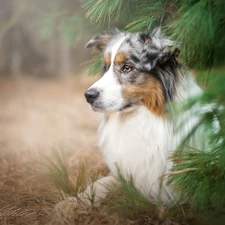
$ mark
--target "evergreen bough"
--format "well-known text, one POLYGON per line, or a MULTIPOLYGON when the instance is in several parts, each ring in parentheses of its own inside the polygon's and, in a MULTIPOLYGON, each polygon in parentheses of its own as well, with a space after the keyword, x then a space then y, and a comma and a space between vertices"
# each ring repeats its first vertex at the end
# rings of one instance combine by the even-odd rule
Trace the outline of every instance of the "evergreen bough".
MULTIPOLYGON (((180 147, 173 156, 174 165, 173 170, 173 174, 170 180, 181 192, 186 199, 190 204, 190 208, 203 220, 208 221, 213 221, 213 224, 224 224, 225 218, 225 0, 112 0, 86 0, 84 6, 87 12, 87 17, 105 29, 114 26, 131 31, 142 31, 147 32, 150 28, 161 26, 166 34, 171 37, 180 48, 180 58, 184 65, 193 70, 200 82, 204 87, 204 93, 199 98, 190 100, 187 106, 190 107, 195 104, 204 104, 213 103, 213 108, 212 112, 206 112, 202 114, 200 123, 206 127, 210 144, 210 149, 194 149, 189 151, 185 151, 180 147), (219 132, 214 132, 211 126, 216 117, 220 126, 219 132)), ((190 138, 195 132, 194 128, 186 139, 190 138)))

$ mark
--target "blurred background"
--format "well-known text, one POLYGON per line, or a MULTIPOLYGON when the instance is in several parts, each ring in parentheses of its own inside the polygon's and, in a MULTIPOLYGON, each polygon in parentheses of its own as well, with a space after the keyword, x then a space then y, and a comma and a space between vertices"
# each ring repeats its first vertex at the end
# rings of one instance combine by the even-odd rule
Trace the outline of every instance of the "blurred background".
POLYGON ((83 9, 81 8, 82 0, 54 0, 42 0, 38 1, 32 0, 1 0, 0 3, 0 63, 0 71, 1 75, 8 76, 10 75, 17 76, 24 74, 31 76, 67 76, 70 74, 78 73, 83 70, 84 63, 88 58, 88 52, 84 50, 84 46, 90 35, 94 30, 85 19, 83 9))
POLYGON ((79 169, 81 160, 88 162, 90 170, 101 165, 101 156, 98 150, 96 132, 99 115, 93 112, 85 101, 84 92, 94 81, 98 79, 98 75, 90 76, 87 71, 87 65, 90 60, 90 51, 84 49, 85 44, 97 30, 85 17, 85 13, 82 7, 83 1, 76 0, 0 0, 0 139, 0 224, 36 224, 38 220, 42 225, 44 219, 49 220, 48 210, 52 210, 55 202, 60 200, 49 200, 49 193, 55 193, 56 189, 48 175, 48 165, 54 165, 55 159, 65 160, 66 172, 62 175, 63 185, 68 176, 76 178, 76 174, 79 169))
POLYGON ((81 6, 84 3, 80 0, 7 0, 0 0, 0 130, 1 134, 0 141, 0 151, 16 150, 17 151, 27 150, 32 151, 38 148, 43 150, 43 146, 50 149, 50 144, 57 143, 58 146, 62 143, 70 146, 70 148, 93 148, 88 145, 95 143, 95 131, 97 120, 86 103, 83 94, 85 90, 97 77, 88 76, 86 71, 87 63, 90 59, 90 52, 84 48, 85 44, 96 30, 85 18, 84 11, 81 6))

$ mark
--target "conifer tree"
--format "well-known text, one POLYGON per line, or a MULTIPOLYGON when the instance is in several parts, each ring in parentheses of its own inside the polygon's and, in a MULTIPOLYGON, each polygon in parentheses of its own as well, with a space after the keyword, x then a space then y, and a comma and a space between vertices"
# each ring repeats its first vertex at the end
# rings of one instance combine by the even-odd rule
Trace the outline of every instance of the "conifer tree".
MULTIPOLYGON (((161 26, 166 34, 180 46, 180 59, 185 66, 193 70, 200 82, 204 88, 204 93, 196 99, 191 99, 186 107, 190 107, 195 104, 204 104, 213 103, 212 111, 203 113, 199 125, 204 124, 207 129, 209 140, 211 144, 209 149, 197 149, 189 151, 184 151, 180 147, 173 157, 174 165, 173 169, 174 173, 170 180, 182 193, 190 204, 190 208, 199 216, 206 221, 213 218, 213 224, 224 224, 225 218, 225 0, 112 0, 104 0, 100 1, 92 0, 86 0, 84 6, 87 12, 87 16, 92 21, 103 27, 108 27, 116 26, 131 32, 136 31, 142 31, 146 32, 150 29, 157 26, 161 26), (219 123, 220 128, 215 132, 211 127, 216 118, 219 123)), ((194 128, 187 138, 194 134, 196 129, 194 128)))

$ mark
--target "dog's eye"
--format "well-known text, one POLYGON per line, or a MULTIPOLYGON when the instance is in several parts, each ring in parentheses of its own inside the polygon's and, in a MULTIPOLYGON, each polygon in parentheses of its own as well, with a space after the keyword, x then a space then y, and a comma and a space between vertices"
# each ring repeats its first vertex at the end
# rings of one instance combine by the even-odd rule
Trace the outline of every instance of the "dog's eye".
POLYGON ((132 67, 128 66, 129 65, 125 65, 122 67, 122 71, 126 73, 130 72, 131 70, 132 72, 132 67))

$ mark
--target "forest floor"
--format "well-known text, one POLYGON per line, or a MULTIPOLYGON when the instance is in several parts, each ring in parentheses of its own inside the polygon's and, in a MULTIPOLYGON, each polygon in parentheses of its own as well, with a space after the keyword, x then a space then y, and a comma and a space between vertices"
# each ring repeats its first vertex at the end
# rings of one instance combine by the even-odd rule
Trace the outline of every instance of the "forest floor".
POLYGON ((10 78, 0 78, 0 199, 0 224, 5 225, 76 225, 121 225, 128 225, 133 224, 137 225, 152 224, 179 224, 171 221, 161 221, 153 215, 142 213, 134 217, 128 217, 123 215, 125 211, 116 212, 110 211, 104 206, 97 208, 80 204, 76 204, 57 212, 54 209, 56 203, 66 198, 71 190, 70 185, 66 186, 71 181, 76 180, 81 169, 81 161, 86 163, 87 169, 86 174, 93 174, 93 172, 101 175, 106 173, 105 167, 102 161, 102 157, 97 146, 97 137, 96 133, 99 114, 92 111, 89 107, 85 100, 84 95, 85 90, 98 78, 84 75, 73 78, 59 79, 22 77, 10 78), (57 170, 57 161, 61 156, 65 164, 66 170, 57 170), (57 188, 57 182, 60 187, 57 188))
POLYGON ((84 98, 84 92, 97 77, 85 76, 80 76, 75 78, 58 79, 42 78, 43 79, 25 77, 9 78, 0 78, 0 187, 0 224, 44 224, 50 221, 52 210, 54 206, 54 201, 46 200, 53 193, 57 191, 50 179, 43 175, 43 159, 53 157, 57 151, 63 152, 70 172, 75 174, 78 167, 80 158, 87 161, 90 168, 95 168, 101 165, 102 159, 97 147, 96 131, 97 129, 98 115, 92 112, 84 98))

